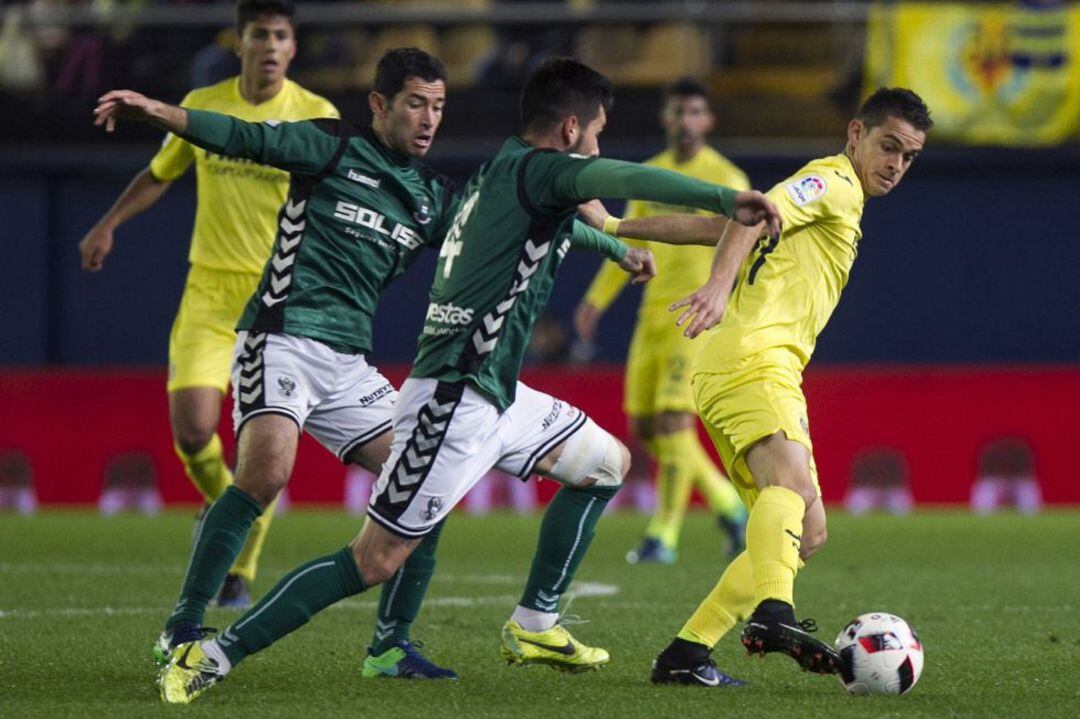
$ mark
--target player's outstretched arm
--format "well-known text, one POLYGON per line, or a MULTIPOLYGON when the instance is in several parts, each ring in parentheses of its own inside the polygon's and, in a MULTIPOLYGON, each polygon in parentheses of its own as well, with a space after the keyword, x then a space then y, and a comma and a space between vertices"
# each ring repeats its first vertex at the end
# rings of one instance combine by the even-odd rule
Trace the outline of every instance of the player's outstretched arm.
POLYGON ((690 296, 671 305, 669 311, 685 308, 676 321, 676 326, 681 326, 688 320, 692 320, 684 332, 685 337, 694 338, 719 323, 723 317, 732 288, 739 269, 760 236, 765 233, 766 223, 751 227, 736 223, 729 223, 715 253, 709 280, 690 296))
POLYGON ((95 224, 79 243, 78 247, 81 257, 82 269, 89 271, 101 271, 105 259, 111 251, 114 243, 114 231, 125 222, 155 204, 171 185, 172 181, 161 181, 154 177, 149 168, 145 168, 135 176, 106 214, 95 224))
POLYGON ((97 106, 94 111, 94 126, 104 126, 107 132, 114 132, 118 120, 147 122, 178 135, 183 134, 187 128, 188 120, 187 111, 179 107, 162 102, 128 90, 113 90, 99 98, 97 106))
POLYGON ((636 199, 695 207, 724 215, 743 225, 752 226, 764 222, 769 233, 777 236, 781 229, 781 219, 778 208, 761 193, 756 191, 737 192, 730 188, 705 182, 665 169, 604 158, 589 160, 583 167, 563 166, 554 178, 555 190, 569 200, 579 203, 588 199, 608 197, 626 199, 636 199))
POLYGON ((299 174, 315 174, 324 169, 334 156, 341 140, 336 131, 312 121, 292 122, 246 122, 223 114, 201 110, 188 110, 148 98, 132 91, 116 90, 102 96, 95 111, 95 125, 103 126, 111 133, 118 119, 148 122, 180 136, 192 144, 219 154, 243 158, 299 174))

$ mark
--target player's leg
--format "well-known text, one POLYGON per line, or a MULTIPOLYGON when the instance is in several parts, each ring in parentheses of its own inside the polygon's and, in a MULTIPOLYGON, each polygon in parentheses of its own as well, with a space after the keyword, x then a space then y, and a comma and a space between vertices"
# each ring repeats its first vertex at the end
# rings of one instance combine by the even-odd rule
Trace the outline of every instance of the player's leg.
POLYGON ((159 643, 158 661, 167 660, 172 648, 201 636, 201 627, 208 604, 217 591, 248 537, 253 524, 286 484, 292 471, 299 435, 297 424, 292 418, 274 414, 263 414, 252 418, 242 428, 238 448, 238 462, 236 482, 228 487, 205 513, 196 537, 178 601, 166 623, 165 630, 159 643))
POLYGON ((702 446, 697 434, 697 417, 688 370, 694 359, 694 346, 681 337, 671 337, 671 324, 665 321, 662 332, 666 340, 653 387, 655 394, 653 403, 656 413, 656 443, 660 473, 669 477, 674 486, 664 532, 665 544, 675 550, 676 546, 693 486, 698 487, 731 541, 731 557, 741 552, 745 512, 736 492, 702 446))
POLYGON ((809 635, 816 627, 811 620, 796 621, 793 600, 794 579, 804 560, 819 549, 826 540, 825 516, 806 427, 805 404, 801 394, 787 382, 766 383, 766 389, 782 412, 789 416, 780 423, 782 429, 752 444, 745 453, 746 465, 760 492, 752 504, 747 529, 747 551, 754 577, 754 611, 742 632, 742 642, 751 653, 781 652, 790 655, 804 669, 823 674, 836 673, 840 660, 831 646, 809 635))
POLYGON ((390 578, 421 539, 400 537, 368 519, 357 538, 340 550, 302 564, 286 575, 252 608, 215 638, 203 641, 192 641, 177 647, 174 656, 159 678, 161 697, 167 703, 188 703, 225 677, 237 664, 304 625, 317 613, 343 599, 357 594, 390 578))
POLYGON ((504 455, 497 466, 504 471, 525 478, 534 471, 564 484, 545 510, 535 554, 522 598, 503 630, 504 657, 513 664, 545 663, 574 671, 594 668, 608 662, 608 652, 579 643, 558 622, 560 601, 590 545, 603 510, 620 487, 631 463, 629 449, 574 407, 519 383, 514 405, 505 412, 504 455))
MULTIPOLYGON (((223 454, 221 440, 217 433, 221 403, 228 385, 236 338, 234 327, 245 303, 254 289, 254 278, 194 266, 189 275, 179 310, 170 335, 168 384, 170 417, 175 449, 189 477, 202 494, 207 505, 217 499, 234 480, 223 454)), ((248 604, 248 584, 254 579, 257 563, 273 513, 272 507, 258 519, 254 529, 222 586, 217 602, 223 606, 244 607, 248 604)))
POLYGON ((305 624, 314 614, 339 600, 391 579, 426 533, 440 523, 477 479, 493 465, 498 413, 488 401, 466 387, 410 378, 403 387, 395 409, 394 436, 390 458, 384 465, 368 509, 369 517, 357 539, 343 549, 300 566, 281 580, 261 601, 214 640, 194 641, 177 648, 159 680, 163 700, 169 703, 188 703, 227 674, 237 663, 305 624))
MULTIPOLYGON (((388 677, 412 679, 456 678, 456 672, 437 665, 426 658, 412 641, 411 628, 418 615, 436 566, 436 552, 443 525, 439 523, 425 536, 395 573, 381 588, 374 633, 363 663, 362 674, 364 678, 388 677)), ((390 454, 393 433, 389 431, 351 451, 345 460, 378 475, 390 454)))

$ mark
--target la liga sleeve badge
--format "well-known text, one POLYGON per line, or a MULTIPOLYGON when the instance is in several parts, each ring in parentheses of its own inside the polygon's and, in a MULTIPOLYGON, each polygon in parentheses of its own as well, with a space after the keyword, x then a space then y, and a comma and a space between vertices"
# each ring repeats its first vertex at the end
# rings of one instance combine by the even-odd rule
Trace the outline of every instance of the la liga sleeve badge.
POLYGON ((805 206, 825 196, 828 190, 826 182, 820 175, 810 175, 795 180, 784 187, 794 203, 798 206, 805 206))

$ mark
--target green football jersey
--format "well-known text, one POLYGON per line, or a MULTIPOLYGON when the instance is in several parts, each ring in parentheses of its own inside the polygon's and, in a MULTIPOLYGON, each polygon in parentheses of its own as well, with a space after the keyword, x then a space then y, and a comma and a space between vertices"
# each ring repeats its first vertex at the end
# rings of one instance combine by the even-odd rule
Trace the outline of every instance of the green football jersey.
POLYGON ((279 212, 277 239, 255 295, 249 301, 236 329, 283 333, 312 338, 345 352, 366 353, 372 349, 372 320, 382 290, 414 261, 424 246, 438 247, 447 230, 456 201, 451 181, 385 146, 369 128, 357 129, 340 120, 248 123, 215 113, 188 109, 188 128, 183 137, 193 144, 232 157, 244 158, 291 172, 288 199, 279 212))
POLYGON ((471 384, 502 410, 512 404, 525 351, 533 326, 546 307, 559 265, 572 245, 597 250, 618 262, 626 254, 627 246, 574 220, 577 204, 596 197, 633 198, 674 202, 730 215, 734 191, 663 170, 612 160, 592 158, 534 148, 516 136, 506 141, 494 158, 483 166, 469 181, 440 252, 426 318, 411 376, 471 384))

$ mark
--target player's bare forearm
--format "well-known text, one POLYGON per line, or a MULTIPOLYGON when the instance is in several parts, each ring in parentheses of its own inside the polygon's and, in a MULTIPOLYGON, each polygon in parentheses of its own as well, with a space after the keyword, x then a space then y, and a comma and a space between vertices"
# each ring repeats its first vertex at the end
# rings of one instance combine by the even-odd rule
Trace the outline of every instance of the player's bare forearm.
POLYGON ((618 237, 652 241, 675 245, 694 245, 715 246, 721 237, 728 222, 727 218, 720 216, 682 215, 665 215, 622 220, 618 225, 618 237))
POLYGON ((148 167, 135 176, 106 214, 94 225, 78 245, 82 268, 89 271, 97 271, 102 269, 105 259, 111 252, 113 245, 113 232, 122 224, 154 204, 171 185, 171 182, 162 182, 154 178, 148 167))
POLYGON ((732 222, 727 224, 713 258, 710 280, 723 287, 731 288, 742 264, 751 251, 760 236, 766 232, 766 227, 764 223, 751 227, 732 222))
POLYGON ((113 205, 99 223, 111 229, 115 229, 125 222, 141 213, 156 203, 171 185, 171 181, 161 181, 156 179, 148 167, 137 174, 117 199, 113 205))
POLYGON ((139 121, 149 123, 174 134, 181 135, 186 131, 188 123, 187 112, 182 108, 159 101, 128 90, 113 90, 100 97, 94 112, 94 125, 103 126, 109 133, 114 131, 117 120, 139 121))
POLYGON ((729 296, 739 269, 760 236, 766 232, 767 226, 765 222, 750 227, 732 222, 726 228, 715 253, 709 280, 690 296, 671 305, 670 311, 684 309, 675 322, 678 327, 691 320, 683 334, 692 339, 719 323, 724 315, 729 296))

